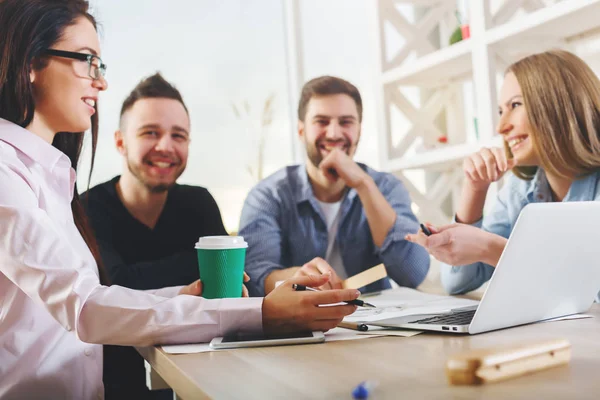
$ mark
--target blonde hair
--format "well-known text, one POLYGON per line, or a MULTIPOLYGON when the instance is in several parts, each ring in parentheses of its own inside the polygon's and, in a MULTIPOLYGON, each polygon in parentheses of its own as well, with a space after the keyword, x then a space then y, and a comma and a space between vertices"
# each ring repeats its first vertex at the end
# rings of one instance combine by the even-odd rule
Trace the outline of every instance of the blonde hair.
MULTIPOLYGON (((530 135, 534 150, 539 158, 541 166, 544 170, 555 175, 567 178, 580 177, 591 173, 600 168, 600 80, 583 60, 570 52, 559 50, 552 50, 523 58, 510 66, 506 72, 514 74, 521 88, 525 107, 532 131, 530 135)), ((538 167, 514 167, 513 172, 522 179, 532 179, 538 167)), ((509 157, 513 156, 505 142, 505 148, 509 157)))

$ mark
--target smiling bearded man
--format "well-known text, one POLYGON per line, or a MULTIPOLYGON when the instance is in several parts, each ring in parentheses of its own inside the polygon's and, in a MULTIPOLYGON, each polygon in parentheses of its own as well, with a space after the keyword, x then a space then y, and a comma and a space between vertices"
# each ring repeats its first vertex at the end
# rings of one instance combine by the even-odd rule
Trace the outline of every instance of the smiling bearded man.
MULTIPOLYGON (((411 208, 411 200, 402 182, 391 174, 379 172, 353 160, 361 134, 362 112, 362 100, 358 89, 349 82, 336 77, 324 76, 312 80, 304 85, 298 108, 298 133, 307 153, 305 165, 289 166, 268 177, 252 189, 245 202, 240 223, 240 233, 249 244, 246 261, 246 270, 251 279, 249 287, 252 295, 262 295, 271 291, 277 282, 293 276, 330 274, 332 279, 321 289, 340 288, 342 280, 381 263, 385 265, 388 276, 401 286, 415 287, 423 281, 429 269, 430 259, 425 251, 404 239, 406 234, 416 232, 419 226, 411 208)), ((389 279, 385 278, 365 287, 361 291, 373 291, 390 287, 389 279)))
MULTIPOLYGON (((123 174, 95 187, 81 197, 97 238, 103 263, 111 279, 111 283, 135 289, 155 289, 171 286, 187 285, 200 278, 194 245, 200 236, 227 235, 216 202, 205 188, 177 184, 176 181, 186 168, 190 138, 190 118, 180 93, 158 73, 140 82, 125 100, 121 111, 120 126, 114 135, 116 147, 123 158, 123 174)), ((132 347, 104 346, 104 381, 107 400, 125 398, 145 399, 172 398, 171 390, 151 392, 146 388, 144 361, 132 347)))

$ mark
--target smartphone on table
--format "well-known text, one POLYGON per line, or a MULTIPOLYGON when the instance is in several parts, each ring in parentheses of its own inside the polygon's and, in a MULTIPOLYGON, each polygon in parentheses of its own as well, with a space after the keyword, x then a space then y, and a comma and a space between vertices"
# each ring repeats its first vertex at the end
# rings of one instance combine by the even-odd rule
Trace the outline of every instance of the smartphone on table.
POLYGON ((273 346, 316 343, 321 343, 325 341, 324 332, 316 331, 314 332, 308 332, 281 334, 256 334, 238 333, 215 338, 210 343, 210 347, 214 349, 222 349, 239 348, 252 347, 273 346))

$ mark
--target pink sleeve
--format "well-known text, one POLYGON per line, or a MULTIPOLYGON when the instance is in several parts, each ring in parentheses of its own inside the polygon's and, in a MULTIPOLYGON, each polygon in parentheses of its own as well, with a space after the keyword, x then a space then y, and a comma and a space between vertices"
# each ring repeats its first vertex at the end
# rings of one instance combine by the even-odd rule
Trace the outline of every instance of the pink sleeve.
POLYGON ((174 286, 170 287, 165 287, 157 289, 154 289, 144 290, 145 293, 152 294, 163 297, 170 298, 174 297, 178 295, 179 295, 180 290, 185 286, 174 286))
MULTIPOLYGON (((83 253, 63 235, 46 212, 37 207, 37 200, 31 188, 18 176, 0 166, 0 271, 41 307, 45 308, 66 330, 74 330, 82 341, 101 344, 140 345, 204 342, 233 331, 262 332, 262 298, 249 298, 208 300, 200 297, 188 296, 163 297, 118 286, 106 287, 100 285, 95 264, 89 253, 83 253)), ((73 224, 72 219, 64 222, 73 224)))

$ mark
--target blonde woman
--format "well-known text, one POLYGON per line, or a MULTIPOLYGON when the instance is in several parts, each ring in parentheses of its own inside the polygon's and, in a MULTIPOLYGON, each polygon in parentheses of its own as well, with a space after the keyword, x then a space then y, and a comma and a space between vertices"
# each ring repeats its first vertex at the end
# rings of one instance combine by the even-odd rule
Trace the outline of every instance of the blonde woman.
POLYGON ((549 51, 527 57, 510 66, 506 72, 499 100, 499 119, 498 131, 504 139, 504 148, 484 149, 467 158, 463 164, 465 176, 461 201, 455 217, 456 223, 438 228, 431 226, 432 235, 428 237, 422 232, 407 236, 408 240, 421 244, 437 259, 448 265, 442 265, 442 284, 450 294, 459 294, 474 290, 490 279, 520 212, 530 202, 592 201, 600 199, 600 188, 598 184, 600 167, 600 81, 586 63, 573 54, 565 51, 549 51), (508 170, 512 170, 500 192, 492 212, 484 217, 483 208, 490 183, 498 181, 508 170))

